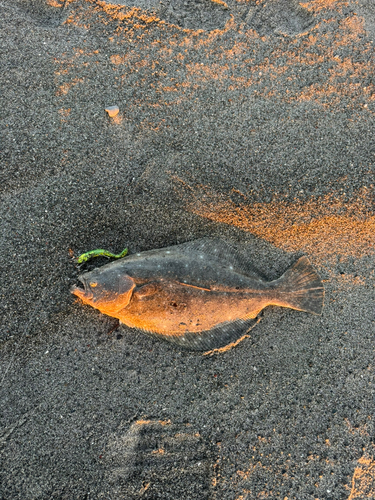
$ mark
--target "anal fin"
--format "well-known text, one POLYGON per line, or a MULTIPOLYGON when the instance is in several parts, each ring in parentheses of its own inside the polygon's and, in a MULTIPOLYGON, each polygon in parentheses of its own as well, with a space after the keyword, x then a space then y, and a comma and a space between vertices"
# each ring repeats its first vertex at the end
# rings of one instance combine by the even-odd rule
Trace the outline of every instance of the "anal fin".
POLYGON ((146 330, 141 330, 145 333, 149 335, 169 342, 189 350, 202 351, 206 351, 214 349, 218 349, 226 346, 231 343, 236 341, 242 337, 246 332, 250 328, 258 322, 255 318, 247 318, 225 323, 224 323, 213 328, 212 329, 200 332, 183 332, 176 334, 167 335, 146 330))

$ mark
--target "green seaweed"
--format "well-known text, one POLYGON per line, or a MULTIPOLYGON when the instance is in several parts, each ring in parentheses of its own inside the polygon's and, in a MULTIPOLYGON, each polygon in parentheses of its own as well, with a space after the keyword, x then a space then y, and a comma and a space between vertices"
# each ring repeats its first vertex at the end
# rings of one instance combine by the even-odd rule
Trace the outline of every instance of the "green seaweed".
POLYGON ((118 259, 122 258, 126 256, 128 252, 128 248, 126 248, 119 254, 114 254, 106 250, 102 249, 98 249, 89 251, 85 253, 84 253, 77 258, 77 263, 80 264, 89 260, 92 258, 96 257, 103 256, 111 258, 118 259))

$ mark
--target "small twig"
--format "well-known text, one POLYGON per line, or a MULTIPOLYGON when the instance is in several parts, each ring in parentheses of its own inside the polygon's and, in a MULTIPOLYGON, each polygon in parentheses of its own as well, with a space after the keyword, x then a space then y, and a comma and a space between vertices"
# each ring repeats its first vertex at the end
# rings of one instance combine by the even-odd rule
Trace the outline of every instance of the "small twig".
POLYGON ((117 320, 115 325, 113 327, 108 333, 107 331, 107 335, 111 335, 120 325, 120 321, 118 320, 117 320))

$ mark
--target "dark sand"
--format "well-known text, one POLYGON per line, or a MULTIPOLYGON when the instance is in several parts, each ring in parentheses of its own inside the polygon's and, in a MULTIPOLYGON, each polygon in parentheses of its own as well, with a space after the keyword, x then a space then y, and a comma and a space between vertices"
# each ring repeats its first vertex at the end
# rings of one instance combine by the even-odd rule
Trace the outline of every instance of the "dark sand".
MULTIPOLYGON (((374 128, 375 98, 375 3, 371 0, 311 0, 300 5, 296 0, 219 1, 135 0, 120 8, 95 0, 0 0, 1 73, 1 220, 0 499, 59 499, 279 499, 375 499, 374 388, 375 284, 374 128), (280 308, 267 308, 248 338, 225 354, 210 356, 187 352, 124 327, 109 333, 116 321, 76 301, 68 291, 80 272, 70 255, 101 247, 119 253, 126 245, 132 252, 167 246, 205 236, 220 236, 248 250, 250 258, 267 279, 277 278, 299 255, 307 255, 324 280, 327 295, 322 317, 280 308), (110 119, 103 108, 118 104, 119 116, 110 119)), ((83 267, 82 271, 107 262, 103 259, 83 267)))

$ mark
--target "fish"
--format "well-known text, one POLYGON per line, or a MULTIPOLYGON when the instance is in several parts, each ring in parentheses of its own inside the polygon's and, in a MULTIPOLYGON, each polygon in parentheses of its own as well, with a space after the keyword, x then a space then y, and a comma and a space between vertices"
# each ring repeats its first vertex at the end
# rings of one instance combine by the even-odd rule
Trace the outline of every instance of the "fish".
POLYGON ((271 281, 265 280, 250 261, 223 239, 204 238, 170 247, 137 253, 82 274, 78 279, 84 287, 73 285, 71 292, 87 304, 110 316, 118 319, 122 324, 192 350, 204 350, 221 348, 239 339, 256 319, 260 312, 267 306, 279 306, 320 315, 322 311, 324 298, 324 287, 319 277, 306 256, 301 257, 278 279, 271 281))

